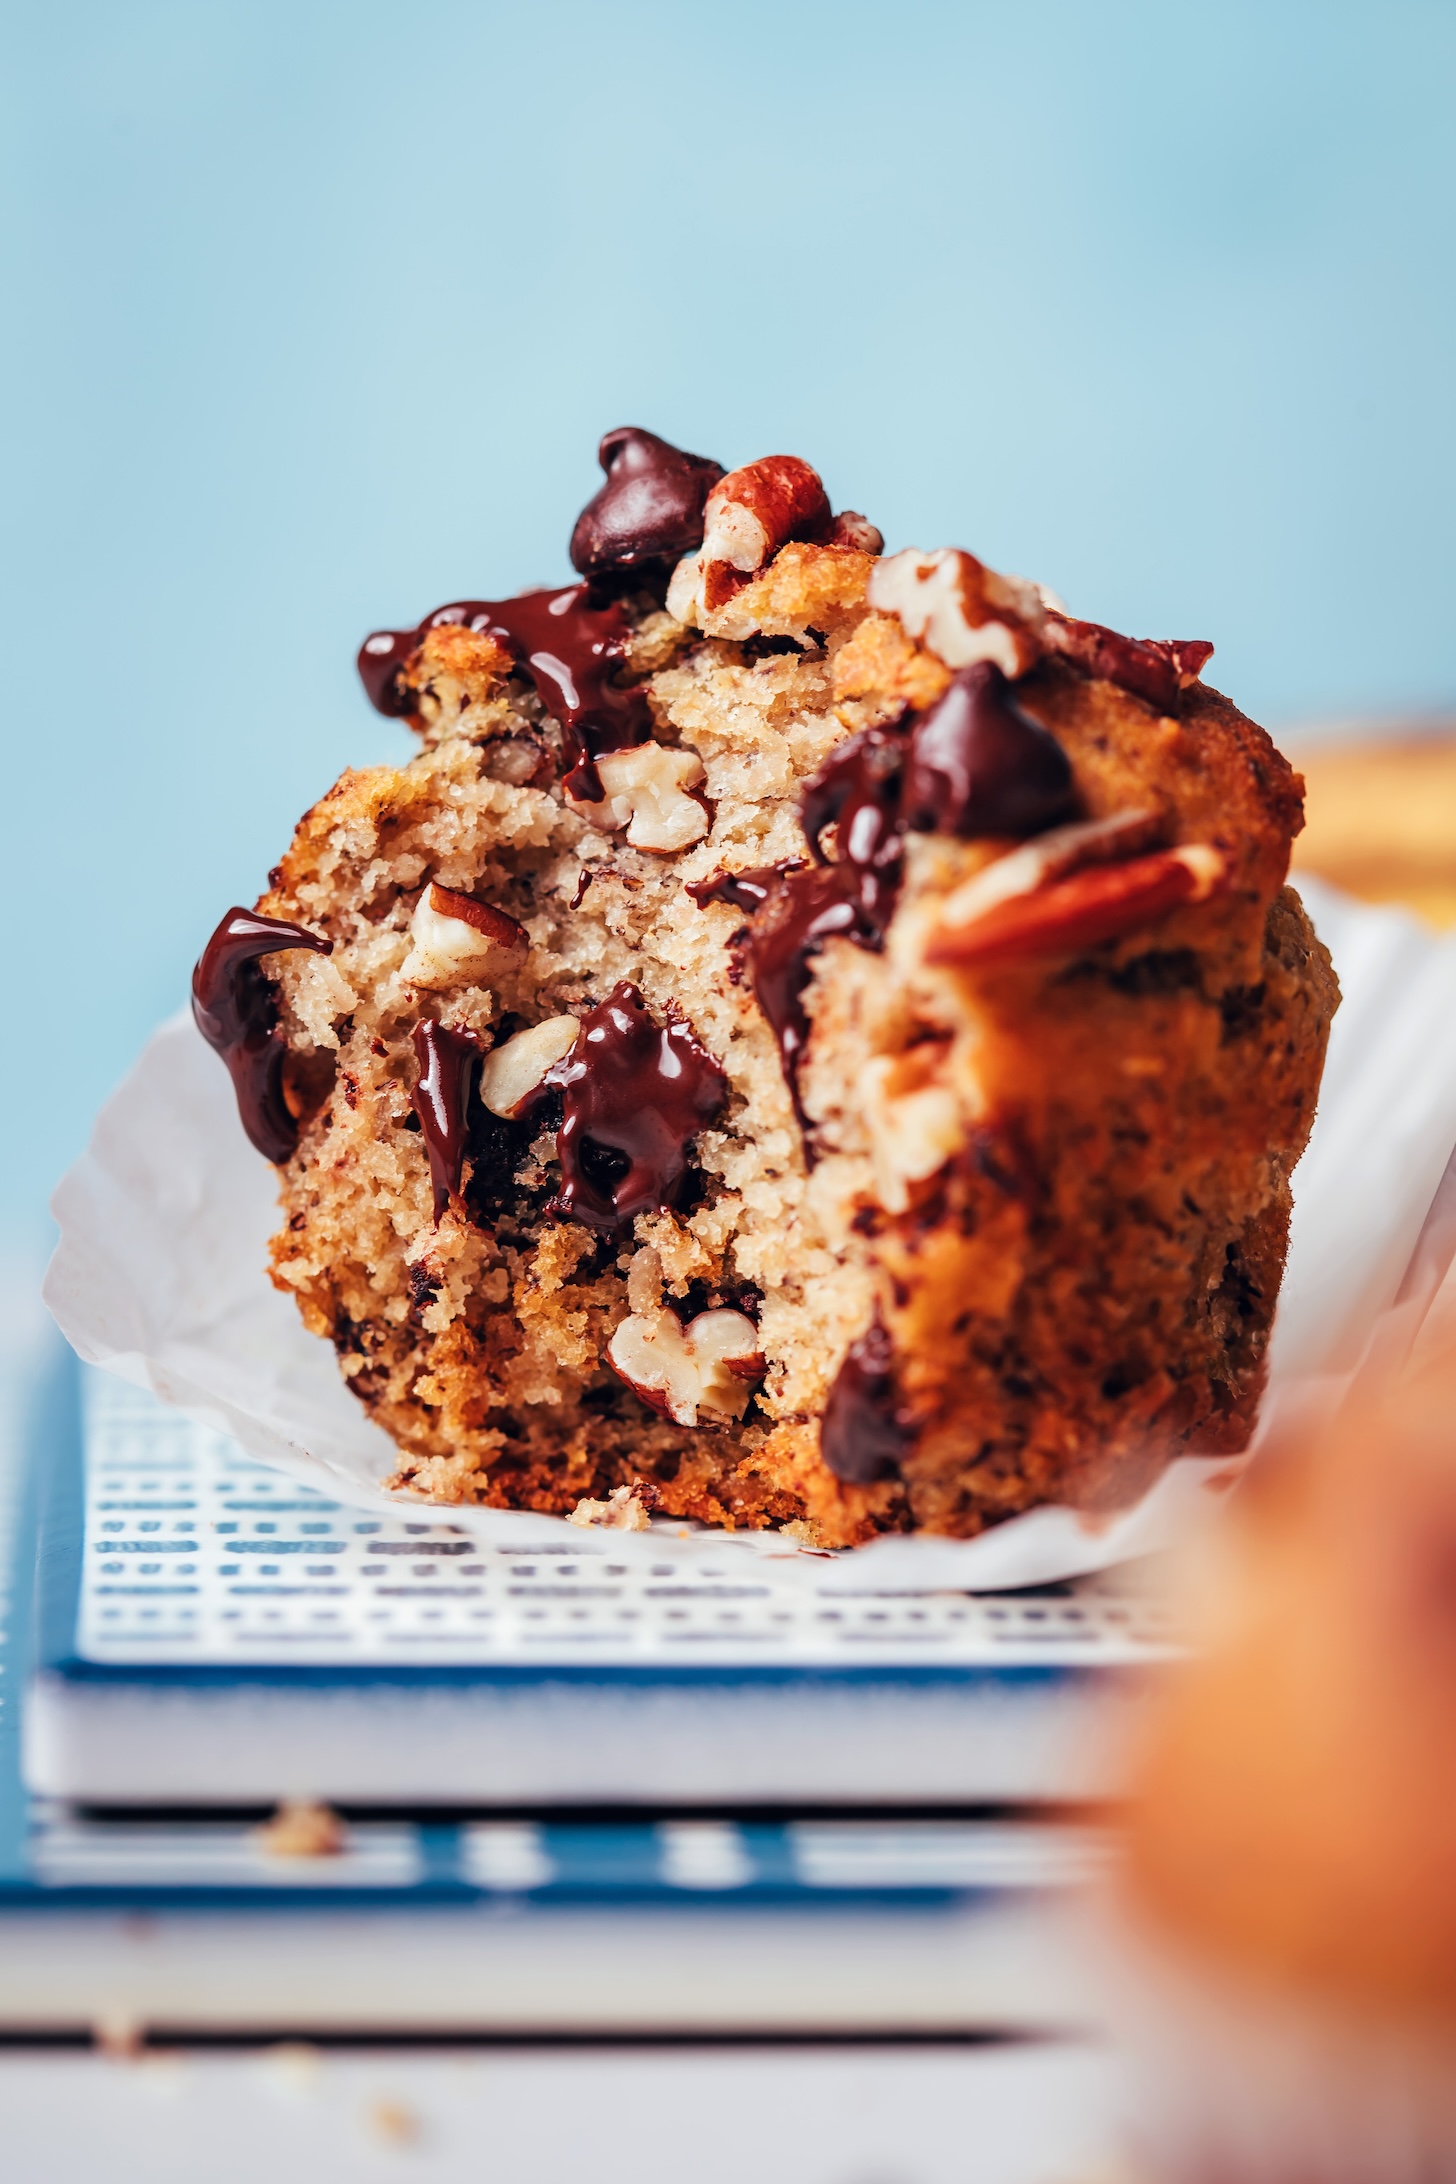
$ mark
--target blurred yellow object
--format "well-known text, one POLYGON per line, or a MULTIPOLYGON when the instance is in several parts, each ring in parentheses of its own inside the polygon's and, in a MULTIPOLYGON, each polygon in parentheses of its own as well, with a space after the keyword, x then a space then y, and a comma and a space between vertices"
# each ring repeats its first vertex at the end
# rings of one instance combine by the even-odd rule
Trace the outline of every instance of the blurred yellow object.
POLYGON ((1293 868, 1313 872, 1365 901, 1402 903, 1439 928, 1456 925, 1456 725, 1450 730, 1355 742, 1297 744, 1289 756, 1306 781, 1306 828, 1294 843, 1293 868))

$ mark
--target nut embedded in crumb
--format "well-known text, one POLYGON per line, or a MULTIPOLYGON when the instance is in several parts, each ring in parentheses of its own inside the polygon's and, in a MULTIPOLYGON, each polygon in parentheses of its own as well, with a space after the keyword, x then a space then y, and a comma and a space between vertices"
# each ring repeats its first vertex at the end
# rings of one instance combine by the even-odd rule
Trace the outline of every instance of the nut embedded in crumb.
POLYGON ((909 637, 927 646, 955 671, 988 660, 1014 681, 1033 667, 1043 648, 1041 633, 1046 614, 1037 587, 1019 579, 1004 577, 964 551, 948 548, 926 553, 911 548, 877 563, 869 578, 868 595, 870 606, 897 616, 909 637))
POLYGON ((713 1419, 734 1420, 741 1417, 763 1366, 757 1328, 745 1313, 717 1308, 700 1314, 684 1326, 672 1312, 663 1310, 650 1317, 631 1313, 619 1324, 606 1351, 607 1362, 648 1405, 682 1426, 696 1425, 700 1412, 713 1419))
POLYGON ((258 1848, 273 1857, 314 1859, 340 1856, 347 1848, 347 1828, 341 1818, 327 1805, 313 1801, 283 1801, 272 1819, 253 1832, 253 1839, 258 1848))
POLYGON ((523 951, 528 939, 519 923, 491 905, 430 882, 423 888, 410 921, 411 950, 399 973, 407 984, 433 987, 449 985, 464 980, 477 980, 502 953, 523 951))
POLYGON ((791 538, 821 532, 829 520, 829 505, 820 476, 805 462, 793 456, 769 456, 734 471, 715 485, 707 497, 702 557, 704 567, 719 561, 739 573, 754 574, 791 538))
POLYGON ((939 907, 938 924, 946 930, 972 924, 999 904, 1016 896, 1027 894, 1086 865, 1128 858, 1155 845, 1160 829, 1159 814, 1147 809, 1128 809, 1098 820, 1077 822, 1055 828, 1012 851, 995 858, 946 896, 939 907))
POLYGON ((1083 950, 1138 930, 1180 906, 1205 901, 1229 884, 1229 860, 1210 844, 1195 842, 1118 864, 1092 866, 1027 892, 1011 895, 971 918, 934 932, 926 949, 926 963, 984 966, 1083 950))
POLYGON ((701 801, 691 794, 704 780, 704 767, 696 753, 651 743, 600 755, 594 763, 604 794, 599 801, 570 799, 574 809, 598 828, 624 831, 629 846, 658 854, 673 854, 688 847, 708 833, 709 816, 701 801))
POLYGON ((515 1035, 488 1054, 482 1064, 479 1089, 481 1101, 491 1112, 507 1120, 516 1117, 554 1064, 564 1059, 576 1042, 580 1028, 575 1017, 564 1014, 547 1019, 515 1035))
POLYGON ((599 1528, 630 1532, 642 1532, 650 1529, 651 1518, 635 1487, 625 1485, 614 1489, 604 1501, 583 1497, 567 1515, 566 1522, 581 1528, 599 1528))

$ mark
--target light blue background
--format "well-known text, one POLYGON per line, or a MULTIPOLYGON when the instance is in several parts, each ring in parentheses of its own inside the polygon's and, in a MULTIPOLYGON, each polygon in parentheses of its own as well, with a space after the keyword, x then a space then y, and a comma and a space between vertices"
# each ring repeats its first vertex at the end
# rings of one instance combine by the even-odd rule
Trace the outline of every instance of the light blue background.
POLYGON ((1289 0, 821 4, 292 4, 51 4, 7 10, 0 157, 4 163, 5 669, 11 965, 2 1202, 20 1250, 40 1248, 45 1195, 151 1024, 183 999, 189 966, 222 907, 256 894, 299 813, 345 765, 403 753, 406 735, 370 714, 352 678, 359 636, 450 597, 559 578, 602 428, 637 421, 732 464, 775 449, 803 453, 897 545, 957 542, 1054 585, 1079 612, 1140 632, 1215 638, 1214 679, 1270 724, 1438 709, 1456 698, 1452 595, 1456 8, 1289 0))

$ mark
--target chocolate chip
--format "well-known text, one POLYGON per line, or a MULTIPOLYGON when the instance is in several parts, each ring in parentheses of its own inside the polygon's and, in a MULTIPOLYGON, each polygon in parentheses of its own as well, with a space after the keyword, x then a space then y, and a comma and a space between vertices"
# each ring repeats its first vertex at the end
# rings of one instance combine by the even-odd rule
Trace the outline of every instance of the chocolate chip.
POLYGON ((293 924, 234 907, 221 919, 192 973, 192 1014, 205 1040, 223 1059, 231 1074, 240 1118, 249 1140, 267 1159, 280 1164, 296 1150, 299 1127, 284 1098, 282 1073, 287 1047, 278 1021, 276 992, 259 967, 260 956, 298 947, 327 955, 333 944, 293 924))
POLYGON ((753 898, 762 891, 763 915, 755 920, 747 947, 756 998, 778 1042, 783 1071, 812 1166, 814 1156, 799 1095, 799 1072, 810 1031, 802 997, 812 975, 814 957, 831 938, 841 937, 872 951, 880 947, 893 910, 901 876, 901 841, 898 819, 903 740, 896 732, 871 728, 847 739, 803 786, 800 803, 802 829, 816 864, 806 869, 779 867, 779 882, 772 886, 773 868, 729 876, 704 883, 700 900, 726 899, 752 912, 761 906, 753 898), (837 861, 826 863, 820 836, 832 825, 837 861))
POLYGON ((1071 767, 1058 741, 1018 705, 1001 669, 983 660, 961 671, 936 705, 916 719, 911 732, 902 808, 903 824, 917 831, 953 834, 963 838, 1034 835, 1074 815, 1076 800, 1071 767))
POLYGON ((453 1195, 459 1194, 468 1139, 472 1087, 483 1053, 481 1040, 471 1031, 453 1029, 429 1020, 416 1024, 411 1036, 421 1075, 411 1098, 425 1141, 432 1185, 434 1221, 437 1227, 453 1195))
POLYGON ((684 890, 699 908, 721 901, 743 910, 757 910, 774 893, 784 872, 791 868, 785 864, 730 872, 720 868, 703 880, 685 884, 684 890))
POLYGON ((583 575, 593 577, 675 559, 697 547, 704 537, 703 508, 710 489, 725 473, 717 462, 684 452, 642 428, 620 427, 604 435, 597 452, 607 480, 579 515, 570 542, 570 562, 583 575))
POLYGON ((647 738, 652 723, 644 689, 617 681, 632 628, 620 600, 602 600, 583 582, 559 589, 527 592, 505 601, 463 600, 438 608, 413 629, 375 631, 361 645, 356 664, 372 705, 387 716, 405 716, 417 710, 418 699, 405 678, 406 667, 428 633, 439 626, 458 626, 487 635, 502 646, 530 677, 546 711, 560 723, 569 767, 564 784, 575 797, 599 803, 602 792, 592 759, 602 752, 636 746, 647 738))
POLYGON ((622 981, 605 1002, 582 1016, 580 1035, 568 1055, 547 1072, 540 1091, 560 1090, 565 1111, 557 1140, 563 1186, 550 1211, 607 1233, 625 1226, 637 1215, 675 1204, 686 1180, 688 1144, 720 1110, 728 1094, 725 1075, 683 1022, 654 1023, 631 982, 622 981))
POLYGON ((847 1483, 866 1484, 899 1474, 904 1457, 913 1449, 915 1437, 910 1418, 899 1403, 895 1386, 893 1346, 884 1325, 878 1319, 850 1347, 827 1398, 820 1425, 820 1447, 824 1462, 837 1478, 847 1483))

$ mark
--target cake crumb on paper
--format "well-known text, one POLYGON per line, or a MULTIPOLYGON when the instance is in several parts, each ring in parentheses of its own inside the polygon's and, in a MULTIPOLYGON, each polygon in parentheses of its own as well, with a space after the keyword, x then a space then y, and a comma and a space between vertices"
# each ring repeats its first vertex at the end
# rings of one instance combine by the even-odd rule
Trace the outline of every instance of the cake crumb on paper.
POLYGON ((328 1806, 317 1801, 300 1800, 281 1803, 274 1817, 254 1832, 253 1839, 256 1845, 270 1856, 282 1858, 326 1858, 341 1855, 347 1847, 347 1829, 343 1819, 328 1806))
POLYGON ((600 1528, 631 1532, 642 1532, 650 1529, 650 1516, 635 1488, 622 1486, 614 1489, 604 1501, 583 1497, 567 1515, 567 1523, 583 1528, 600 1528))

